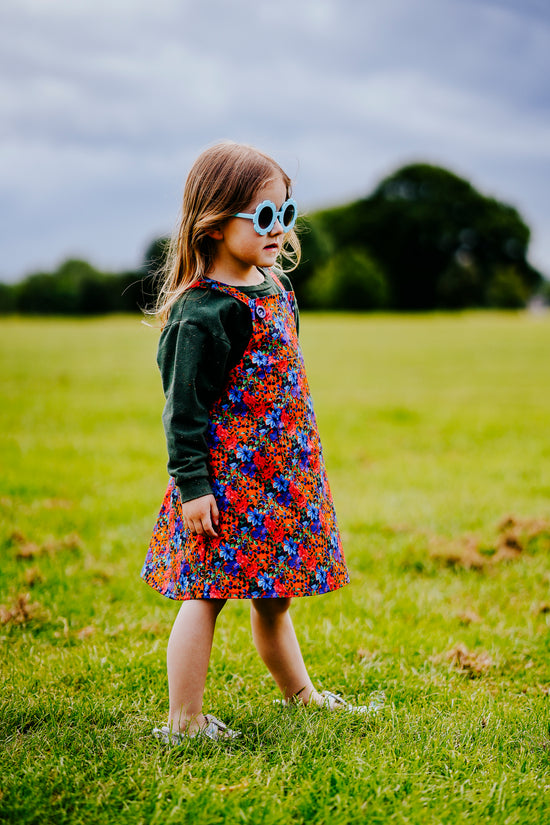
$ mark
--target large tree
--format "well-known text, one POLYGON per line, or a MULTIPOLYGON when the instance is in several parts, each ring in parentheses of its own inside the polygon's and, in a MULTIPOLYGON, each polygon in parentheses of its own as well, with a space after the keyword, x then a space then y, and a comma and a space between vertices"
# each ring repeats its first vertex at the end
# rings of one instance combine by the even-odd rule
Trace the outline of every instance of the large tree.
POLYGON ((397 309, 427 309, 437 307, 489 306, 521 306, 541 282, 541 275, 528 264, 527 255, 530 231, 513 207, 481 194, 468 182, 445 169, 427 164, 414 164, 402 168, 382 181, 370 196, 345 206, 315 213, 315 224, 330 237, 335 250, 362 247, 380 263, 389 283, 391 304, 397 309))

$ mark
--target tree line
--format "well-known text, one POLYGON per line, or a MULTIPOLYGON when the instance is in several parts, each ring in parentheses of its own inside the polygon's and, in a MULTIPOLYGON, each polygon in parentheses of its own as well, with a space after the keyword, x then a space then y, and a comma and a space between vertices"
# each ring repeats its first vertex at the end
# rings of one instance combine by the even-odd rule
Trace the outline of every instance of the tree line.
MULTIPOLYGON (((381 181, 370 195, 343 206, 317 211, 299 220, 297 226, 302 246, 302 262, 291 275, 300 305, 303 309, 342 310, 408 310, 457 309, 471 307, 522 308, 537 294, 550 301, 550 286, 528 260, 530 229, 514 207, 479 193, 470 183, 446 169, 428 164, 406 165, 381 181)), ((85 261, 68 260, 53 273, 34 273, 17 285, 0 284, 0 311, 36 314, 73 314, 84 315, 136 311, 153 304, 156 276, 167 249, 167 238, 158 238, 148 247, 140 269, 116 274, 102 273, 85 261)))
POLYGON ((145 263, 140 269, 115 274, 99 271, 86 261, 75 259, 70 259, 61 264, 56 271, 49 273, 34 273, 18 284, 0 284, 0 312, 36 315, 94 315, 121 312, 137 312, 151 304, 154 296, 154 283, 145 263))

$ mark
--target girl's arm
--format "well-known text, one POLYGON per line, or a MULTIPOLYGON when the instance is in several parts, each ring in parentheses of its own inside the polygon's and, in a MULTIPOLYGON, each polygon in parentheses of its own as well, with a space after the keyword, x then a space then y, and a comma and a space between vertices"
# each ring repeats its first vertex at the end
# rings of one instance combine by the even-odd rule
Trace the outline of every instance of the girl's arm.
POLYGON ((170 330, 164 344, 164 370, 166 401, 163 417, 169 453, 168 471, 175 477, 180 493, 184 526, 193 534, 216 537, 219 515, 217 504, 211 490, 207 460, 208 450, 206 439, 209 408, 221 391, 227 370, 226 366, 229 343, 211 336, 202 326, 187 322, 181 322, 170 330))
POLYGON ((208 457, 209 453, 206 438, 209 420, 209 410, 216 399, 221 394, 227 370, 227 359, 230 347, 229 343, 211 335, 203 326, 186 320, 182 320, 165 328, 160 341, 158 359, 166 402, 162 416, 166 436, 168 455, 168 472, 176 481, 183 502, 198 498, 212 493, 209 476, 208 457))
POLYGON ((210 409, 221 394, 227 382, 229 371, 241 358, 251 334, 251 316, 247 306, 225 295, 211 293, 201 289, 185 299, 162 332, 157 357, 166 401, 163 416, 168 452, 168 472, 175 479, 183 503, 199 500, 208 496, 212 497, 209 513, 204 506, 199 513, 189 511, 189 521, 213 519, 216 511, 210 480, 207 435, 210 409))

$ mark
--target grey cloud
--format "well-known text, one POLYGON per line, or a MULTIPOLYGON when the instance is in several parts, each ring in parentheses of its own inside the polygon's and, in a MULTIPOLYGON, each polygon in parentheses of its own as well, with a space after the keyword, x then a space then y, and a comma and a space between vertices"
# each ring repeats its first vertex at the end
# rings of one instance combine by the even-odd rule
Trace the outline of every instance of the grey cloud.
POLYGON ((528 209, 536 231, 536 258, 550 271, 550 248, 545 247, 550 203, 537 169, 547 168, 550 142, 547 80, 550 38, 548 17, 537 3, 457 0, 388 0, 377 4, 351 0, 280 0, 277 6, 244 0, 195 2, 176 0, 86 0, 68 5, 64 0, 5 0, 0 13, 0 95, 4 128, 0 152, 1 204, 7 219, 2 278, 18 277, 31 267, 52 265, 65 255, 79 252, 105 266, 133 266, 154 233, 171 229, 177 211, 186 170, 201 147, 223 136, 256 144, 278 156, 297 178, 296 191, 305 205, 328 204, 367 192, 379 177, 405 160, 421 158, 449 165, 500 196, 528 209), (33 224, 34 247, 21 242, 33 224))

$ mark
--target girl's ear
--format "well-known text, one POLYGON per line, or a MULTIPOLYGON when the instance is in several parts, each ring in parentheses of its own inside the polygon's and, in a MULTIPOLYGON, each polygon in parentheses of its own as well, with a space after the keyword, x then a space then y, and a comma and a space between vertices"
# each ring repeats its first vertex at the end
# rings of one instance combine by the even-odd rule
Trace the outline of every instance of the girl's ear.
POLYGON ((215 229, 208 232, 208 236, 215 240, 219 241, 223 240, 223 232, 219 229, 215 229))

